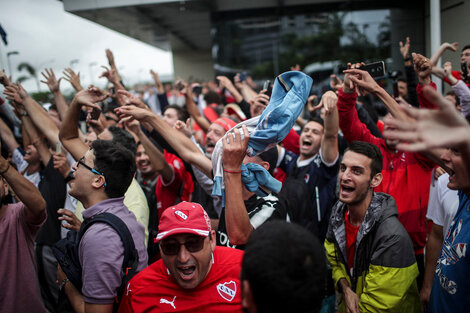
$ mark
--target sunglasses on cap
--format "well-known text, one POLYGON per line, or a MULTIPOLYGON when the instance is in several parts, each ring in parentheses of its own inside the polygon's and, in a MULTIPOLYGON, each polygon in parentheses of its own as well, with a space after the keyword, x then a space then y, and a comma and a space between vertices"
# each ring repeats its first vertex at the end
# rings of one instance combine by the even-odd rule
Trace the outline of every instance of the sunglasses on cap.
POLYGON ((175 239, 168 239, 160 241, 160 245, 162 252, 166 255, 177 255, 179 252, 181 246, 184 245, 187 251, 191 253, 197 252, 203 249, 204 245, 204 241, 206 237, 197 236, 193 236, 188 238, 185 242, 181 243, 175 239))

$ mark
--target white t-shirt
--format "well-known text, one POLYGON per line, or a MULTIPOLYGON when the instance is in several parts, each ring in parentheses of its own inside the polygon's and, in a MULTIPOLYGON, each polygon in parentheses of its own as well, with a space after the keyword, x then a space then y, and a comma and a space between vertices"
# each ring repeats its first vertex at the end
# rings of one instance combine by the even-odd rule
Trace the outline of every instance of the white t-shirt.
POLYGON ((449 180, 449 174, 445 173, 439 177, 437 181, 433 178, 432 179, 429 197, 428 208, 426 218, 431 220, 438 225, 443 226, 443 236, 445 237, 454 216, 458 208, 459 202, 458 194, 457 190, 452 190, 447 187, 449 180))
POLYGON ((40 174, 38 170, 37 172, 30 174, 28 174, 27 170, 26 170, 28 166, 28 162, 24 160, 24 155, 20 152, 19 148, 18 148, 13 151, 12 158, 13 163, 17 166, 18 172, 23 174, 23 175, 27 180, 31 182, 32 182, 37 188, 40 181, 40 174))

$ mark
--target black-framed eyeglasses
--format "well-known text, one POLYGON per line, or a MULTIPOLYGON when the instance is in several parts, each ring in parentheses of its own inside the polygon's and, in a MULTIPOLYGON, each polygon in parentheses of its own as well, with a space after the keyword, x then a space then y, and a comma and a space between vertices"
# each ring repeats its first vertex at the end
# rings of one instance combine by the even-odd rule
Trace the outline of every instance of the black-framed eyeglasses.
POLYGON ((104 177, 105 179, 104 187, 105 186, 106 188, 107 184, 106 181, 106 177, 100 172, 93 168, 92 168, 83 162, 85 157, 84 155, 83 157, 79 159, 77 163, 80 165, 81 165, 92 172, 93 173, 104 177))
POLYGON ((175 239, 161 240, 160 245, 162 252, 166 255, 177 255, 179 252, 181 246, 184 245, 187 251, 191 253, 197 252, 203 249, 204 245, 204 240, 208 237, 196 236, 188 238, 185 242, 181 243, 175 239))

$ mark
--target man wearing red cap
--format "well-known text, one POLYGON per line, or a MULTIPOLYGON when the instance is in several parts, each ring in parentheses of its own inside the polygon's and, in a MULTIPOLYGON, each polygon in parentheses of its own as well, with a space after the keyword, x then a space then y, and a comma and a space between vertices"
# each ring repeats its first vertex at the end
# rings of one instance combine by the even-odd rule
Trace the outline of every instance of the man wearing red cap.
POLYGON ((216 246, 215 231, 211 229, 210 219, 202 207, 198 203, 183 202, 164 211, 161 217, 157 238, 162 258, 145 269, 133 278, 128 285, 121 302, 119 313, 136 312, 242 312, 241 307, 240 275, 243 252, 239 250, 216 246))

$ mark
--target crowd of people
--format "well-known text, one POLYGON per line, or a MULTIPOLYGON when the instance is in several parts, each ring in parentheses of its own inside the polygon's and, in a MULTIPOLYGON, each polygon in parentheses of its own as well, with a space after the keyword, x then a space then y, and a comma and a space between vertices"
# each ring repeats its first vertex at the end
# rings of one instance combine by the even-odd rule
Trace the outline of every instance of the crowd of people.
POLYGON ((12 82, 3 70, 0 74, 4 97, 0 97, 0 205, 0 274, 1 278, 0 311, 5 312, 344 312, 465 312, 470 305, 469 260, 466 252, 470 239, 470 46, 463 46, 458 72, 449 61, 441 69, 437 64, 445 50, 457 52, 458 43, 446 43, 430 58, 412 52, 410 38, 400 45, 406 76, 395 81, 397 94, 391 95, 363 68, 364 63, 349 63, 344 73, 332 76, 329 90, 320 95, 311 94, 313 80, 296 66, 276 78, 267 88, 261 88, 244 72, 233 77, 219 76, 213 81, 161 83, 157 72, 149 71, 154 83, 131 88, 120 77, 112 51, 105 50, 110 66, 100 75, 108 80, 108 89, 81 86, 80 75, 66 68, 63 77, 76 91, 71 102, 65 99, 53 69, 44 69, 42 82, 48 86, 54 101, 48 107, 36 101, 20 83, 12 82), (453 90, 443 95, 432 80, 441 79, 453 90), (374 101, 385 104, 386 114, 377 111, 374 101))

